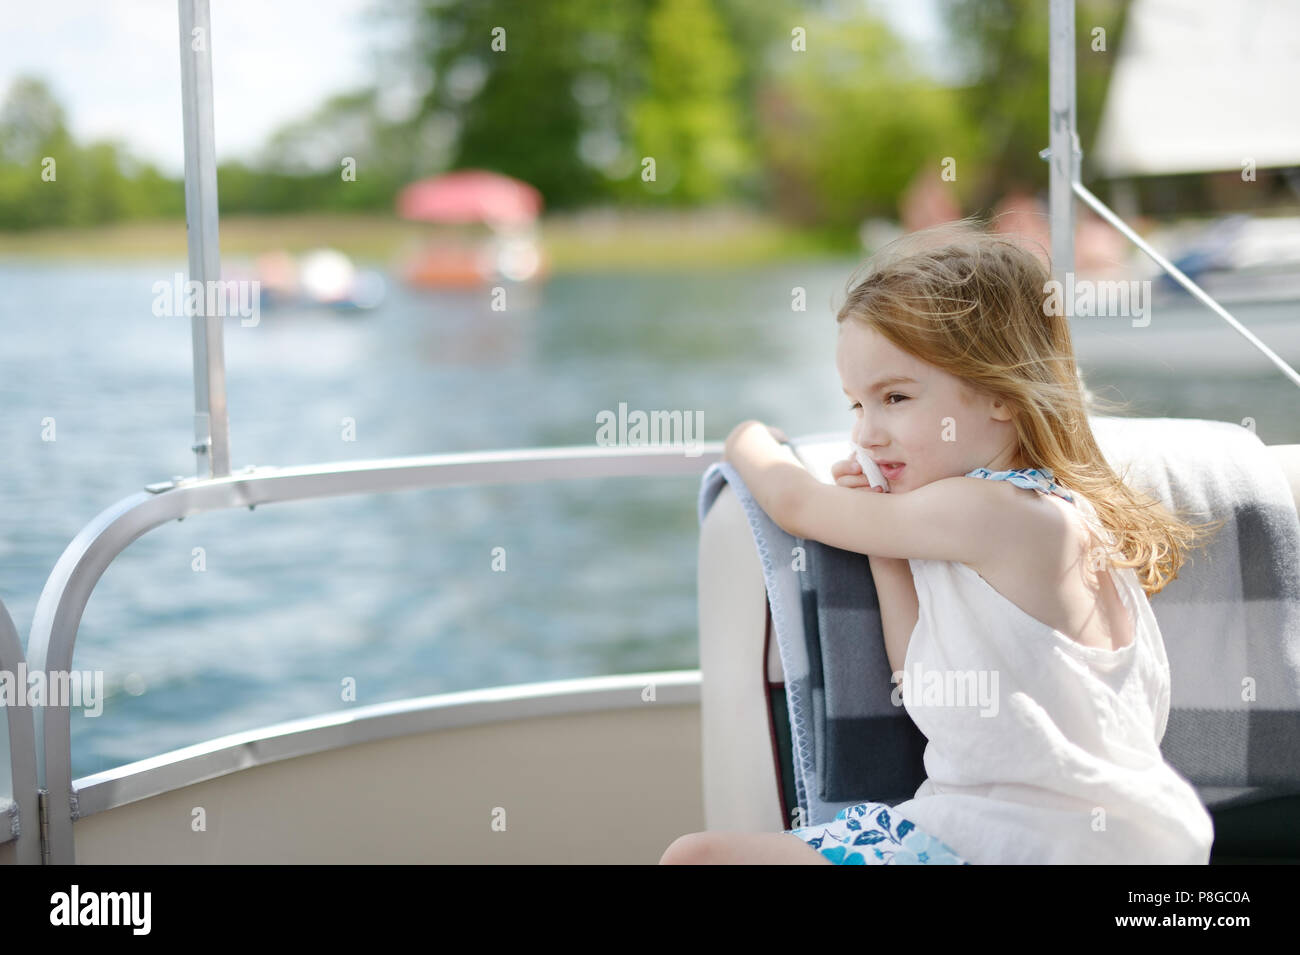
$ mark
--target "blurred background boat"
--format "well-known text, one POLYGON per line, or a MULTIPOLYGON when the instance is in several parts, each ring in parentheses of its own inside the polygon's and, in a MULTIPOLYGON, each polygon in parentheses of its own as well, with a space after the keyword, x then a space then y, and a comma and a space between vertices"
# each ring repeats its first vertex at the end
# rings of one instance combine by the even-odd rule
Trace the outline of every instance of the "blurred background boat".
POLYGON ((432 288, 472 288, 500 283, 543 280, 550 270, 538 238, 537 221, 544 205, 540 191, 515 178, 483 170, 468 169, 420 180, 409 185, 397 196, 397 214, 405 220, 461 226, 486 226, 487 235, 461 232, 431 236, 406 262, 401 273, 410 285, 432 288))
POLYGON ((360 311, 374 309, 384 301, 387 284, 382 274, 374 270, 357 268, 347 255, 335 249, 323 248, 311 250, 297 257, 281 249, 257 257, 253 274, 260 285, 260 305, 263 310, 320 307, 341 311, 360 311))
MULTIPOLYGON (((1300 217, 1259 217, 1238 213, 1210 221, 1186 223, 1180 228, 1166 229, 1158 239, 1164 246, 1177 251, 1171 257, 1175 265, 1218 300, 1232 302, 1290 302, 1300 298, 1300 217)), ((1154 296, 1189 298, 1184 289, 1166 275, 1160 274, 1158 283, 1153 290, 1154 296)), ((1150 278, 1158 273, 1152 269, 1150 278)))

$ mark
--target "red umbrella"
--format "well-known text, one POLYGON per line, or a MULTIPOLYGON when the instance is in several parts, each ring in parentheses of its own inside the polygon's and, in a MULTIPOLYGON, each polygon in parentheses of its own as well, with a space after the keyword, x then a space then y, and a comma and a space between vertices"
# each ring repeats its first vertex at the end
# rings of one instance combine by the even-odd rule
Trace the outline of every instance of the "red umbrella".
POLYGON ((493 172, 472 169, 458 171, 418 181, 405 187, 397 197, 397 212, 403 219, 450 223, 527 224, 536 219, 544 203, 539 191, 525 182, 493 172))

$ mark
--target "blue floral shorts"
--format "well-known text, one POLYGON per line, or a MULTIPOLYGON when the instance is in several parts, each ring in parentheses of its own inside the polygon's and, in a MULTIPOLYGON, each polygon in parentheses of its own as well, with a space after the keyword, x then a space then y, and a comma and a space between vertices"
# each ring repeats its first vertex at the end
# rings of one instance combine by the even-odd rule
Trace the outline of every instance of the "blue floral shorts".
POLYGON ((785 831, 802 839, 833 863, 855 865, 899 865, 912 864, 935 865, 970 865, 948 846, 917 828, 914 823, 896 815, 890 806, 882 803, 868 802, 841 809, 833 821, 822 825, 797 828, 785 831))

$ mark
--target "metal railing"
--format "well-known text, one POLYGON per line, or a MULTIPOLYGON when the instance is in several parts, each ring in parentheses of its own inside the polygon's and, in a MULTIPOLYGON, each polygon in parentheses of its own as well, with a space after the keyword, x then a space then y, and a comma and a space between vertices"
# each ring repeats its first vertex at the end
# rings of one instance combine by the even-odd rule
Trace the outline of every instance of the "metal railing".
MULTIPOLYGON (((185 164, 185 191, 189 280, 201 282, 204 290, 221 277, 218 231, 219 220, 211 63, 212 41, 208 0, 178 0, 185 164)), ((191 317, 195 403, 195 433, 196 474, 220 477, 230 474, 230 439, 225 387, 223 329, 221 320, 199 314, 191 317)))
MULTIPOLYGON (((616 477, 657 477, 698 474, 722 457, 723 443, 709 442, 698 445, 699 455, 686 455, 680 447, 584 447, 459 453, 292 467, 251 467, 227 477, 166 482, 129 496, 100 513, 77 534, 58 560, 37 602, 28 648, 31 668, 48 672, 70 672, 81 617, 98 580, 115 558, 134 540, 162 524, 198 513, 317 498, 435 488, 616 477)), ((47 705, 35 709, 36 783, 46 795, 48 810, 47 860, 56 865, 74 862, 72 822, 77 815, 71 772, 70 705, 47 705)))
MULTIPOLYGON (((15 862, 33 864, 41 861, 40 815, 38 807, 38 781, 33 710, 25 697, 14 706, 0 705, 0 800, 12 800, 11 812, 0 813, 0 845, 15 841, 15 862)), ((0 601, 0 671, 10 677, 10 686, 15 694, 27 694, 27 681, 18 677, 23 673, 24 657, 19 637, 7 609, 0 601)))

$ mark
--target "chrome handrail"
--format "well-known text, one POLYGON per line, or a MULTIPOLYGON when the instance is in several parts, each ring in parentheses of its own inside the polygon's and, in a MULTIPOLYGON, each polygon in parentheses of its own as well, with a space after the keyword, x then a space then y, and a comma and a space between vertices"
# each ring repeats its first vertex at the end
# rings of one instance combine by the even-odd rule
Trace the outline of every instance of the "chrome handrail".
MULTIPOLYGON (((28 647, 31 667, 47 672, 70 672, 81 616, 100 577, 116 557, 135 539, 171 520, 205 512, 306 499, 445 487, 618 477, 653 477, 700 474, 723 456, 723 442, 703 442, 684 453, 682 446, 632 447, 586 446, 441 454, 290 467, 250 467, 224 478, 188 479, 155 485, 121 500, 100 513, 78 533, 58 559, 36 605, 28 647)), ((36 785, 46 793, 48 826, 45 858, 52 864, 74 863, 72 821, 78 816, 71 772, 70 706, 66 702, 35 708, 36 785)))
POLYGON ((33 707, 26 704, 27 679, 20 679, 24 665, 24 657, 17 631, 4 604, 0 601, 0 670, 8 675, 15 694, 25 694, 16 706, 0 705, 0 795, 13 801, 17 811, 17 819, 10 819, 7 814, 0 814, 0 845, 15 841, 15 862, 33 865, 41 861, 41 847, 33 707))
MULTIPOLYGON (((218 232, 219 220, 211 59, 212 45, 209 0, 178 0, 185 167, 185 195, 189 278, 206 289, 221 278, 218 232)), ((196 474, 219 478, 229 474, 231 466, 229 424, 226 395, 222 320, 203 313, 190 317, 194 377, 196 474)))
POLYGON ((1074 209, 1070 185, 1078 180, 1081 156, 1076 127, 1076 97, 1074 0, 1052 0, 1049 17, 1049 147, 1039 154, 1050 163, 1049 192, 1049 214, 1053 279, 1065 285, 1066 275, 1074 269, 1074 209))

